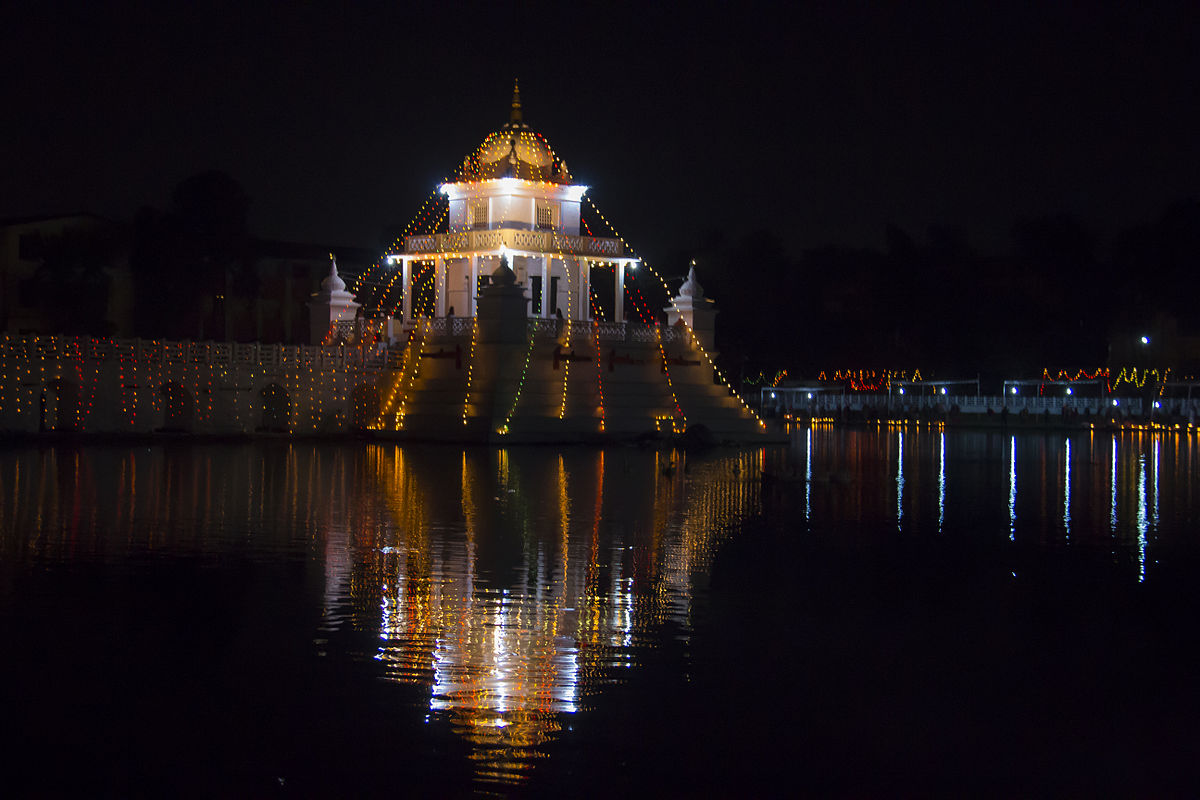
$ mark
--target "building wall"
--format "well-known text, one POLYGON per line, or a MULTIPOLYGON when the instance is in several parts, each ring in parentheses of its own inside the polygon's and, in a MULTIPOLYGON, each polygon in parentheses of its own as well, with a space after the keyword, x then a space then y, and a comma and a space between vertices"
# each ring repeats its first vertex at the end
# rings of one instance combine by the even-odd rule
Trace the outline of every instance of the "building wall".
POLYGON ((756 440, 762 433, 757 422, 722 385, 714 385, 712 369, 680 329, 660 332, 646 326, 591 326, 520 318, 498 336, 482 335, 476 319, 422 320, 406 345, 389 349, 378 344, 362 348, 82 339, 42 336, 0 337, 0 434, 70 431, 97 434, 191 433, 204 435, 279 434, 342 434, 357 428, 371 428, 402 438, 487 441, 575 441, 679 431, 700 423, 721 439, 756 440))

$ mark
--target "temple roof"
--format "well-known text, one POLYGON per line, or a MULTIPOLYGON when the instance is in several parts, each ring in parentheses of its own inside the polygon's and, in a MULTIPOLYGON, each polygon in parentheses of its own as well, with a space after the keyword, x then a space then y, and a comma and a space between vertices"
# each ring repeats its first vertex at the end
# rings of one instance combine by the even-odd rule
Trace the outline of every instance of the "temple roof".
POLYGON ((458 179, 471 181, 505 177, 568 184, 573 181, 565 165, 556 155, 544 137, 524 123, 518 88, 515 84, 509 122, 486 137, 476 150, 463 161, 458 179))

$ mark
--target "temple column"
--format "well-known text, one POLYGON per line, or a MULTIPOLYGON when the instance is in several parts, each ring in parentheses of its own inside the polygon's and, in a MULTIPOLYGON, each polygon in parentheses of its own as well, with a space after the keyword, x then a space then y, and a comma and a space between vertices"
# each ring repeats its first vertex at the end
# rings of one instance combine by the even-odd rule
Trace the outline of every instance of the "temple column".
POLYGON ((574 258, 570 262, 564 261, 564 266, 570 276, 573 274, 573 279, 569 280, 567 306, 567 316, 571 319, 577 320, 582 319, 578 314, 579 304, 579 296, 582 278, 580 272, 579 258, 574 258))
POLYGON ((410 324, 412 321, 413 309, 413 303, 411 283, 411 260, 406 257, 401 257, 402 303, 402 309, 401 318, 404 324, 410 324))
POLYGON ((614 321, 619 323, 624 321, 623 309, 624 291, 624 281, 625 261, 618 261, 616 265, 616 271, 614 309, 613 315, 614 321))
POLYGON ((435 258, 435 305, 434 316, 439 317, 444 317, 446 312, 446 263, 444 258, 440 256, 435 258))
POLYGON ((587 258, 579 260, 581 264, 580 275, 579 319, 586 321, 591 321, 590 306, 590 279, 592 262, 587 258))
POLYGON ((544 319, 549 317, 549 290, 550 278, 549 257, 544 254, 540 257, 541 271, 541 312, 540 316, 544 319))

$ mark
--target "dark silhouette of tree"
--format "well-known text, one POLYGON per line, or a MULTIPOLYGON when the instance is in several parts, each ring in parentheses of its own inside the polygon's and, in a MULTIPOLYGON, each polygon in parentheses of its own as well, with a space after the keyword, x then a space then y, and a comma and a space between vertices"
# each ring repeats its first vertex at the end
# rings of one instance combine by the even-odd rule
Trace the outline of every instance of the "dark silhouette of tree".
POLYGON ((69 335, 108 336, 113 330, 106 318, 110 294, 110 275, 124 245, 122 229, 114 225, 102 225, 98 227, 69 228, 57 235, 46 238, 42 245, 42 262, 34 278, 34 284, 42 315, 50 329, 58 333, 69 335))
POLYGON ((1196 267, 1200 252, 1200 200, 1184 200, 1172 204, 1157 222, 1130 229, 1119 236, 1113 246, 1111 282, 1118 287, 1121 297, 1121 318, 1132 322, 1151 318, 1158 313, 1169 313, 1176 316, 1185 327, 1192 329, 1200 328, 1200 312, 1194 301, 1200 282, 1196 267))
POLYGON ((207 171, 184 180, 172 193, 170 208, 164 213, 144 208, 137 217, 130 265, 135 287, 135 327, 139 335, 184 338, 227 338, 227 307, 233 294, 252 295, 256 287, 250 236, 247 230, 248 198, 239 183, 221 171, 207 171))

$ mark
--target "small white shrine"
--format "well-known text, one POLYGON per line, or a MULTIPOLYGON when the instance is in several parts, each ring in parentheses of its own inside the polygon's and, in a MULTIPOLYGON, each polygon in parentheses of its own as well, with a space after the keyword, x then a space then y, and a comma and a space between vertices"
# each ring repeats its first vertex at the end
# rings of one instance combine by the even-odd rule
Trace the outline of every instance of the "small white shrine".
POLYGON ((448 200, 448 233, 407 236, 402 251, 387 258, 402 271, 402 320, 410 326, 415 316, 476 316, 479 291, 505 258, 528 297, 527 316, 591 321, 592 270, 598 266, 615 267, 611 321, 623 322, 625 269, 636 269, 640 259, 625 255, 621 240, 581 235, 581 202, 588 187, 574 181, 564 161, 556 155, 543 136, 524 124, 518 88, 514 87, 509 123, 487 137, 472 154, 464 159, 456 179, 439 187, 448 200), (433 262, 434 287, 432 308, 414 308, 414 263, 433 262))
POLYGON ((308 303, 310 323, 310 342, 316 345, 326 341, 336 333, 340 323, 344 326, 353 324, 360 306, 354 299, 354 295, 346 289, 346 285, 339 275, 337 269, 336 257, 330 252, 330 272, 321 284, 320 290, 312 295, 308 303))
POLYGON ((694 334, 707 351, 712 355, 715 351, 715 317, 717 312, 713 306, 713 301, 705 297, 703 289, 695 276, 695 261, 692 260, 686 280, 680 287, 679 295, 671 300, 671 304, 665 308, 668 325, 678 325, 682 321, 694 334))

